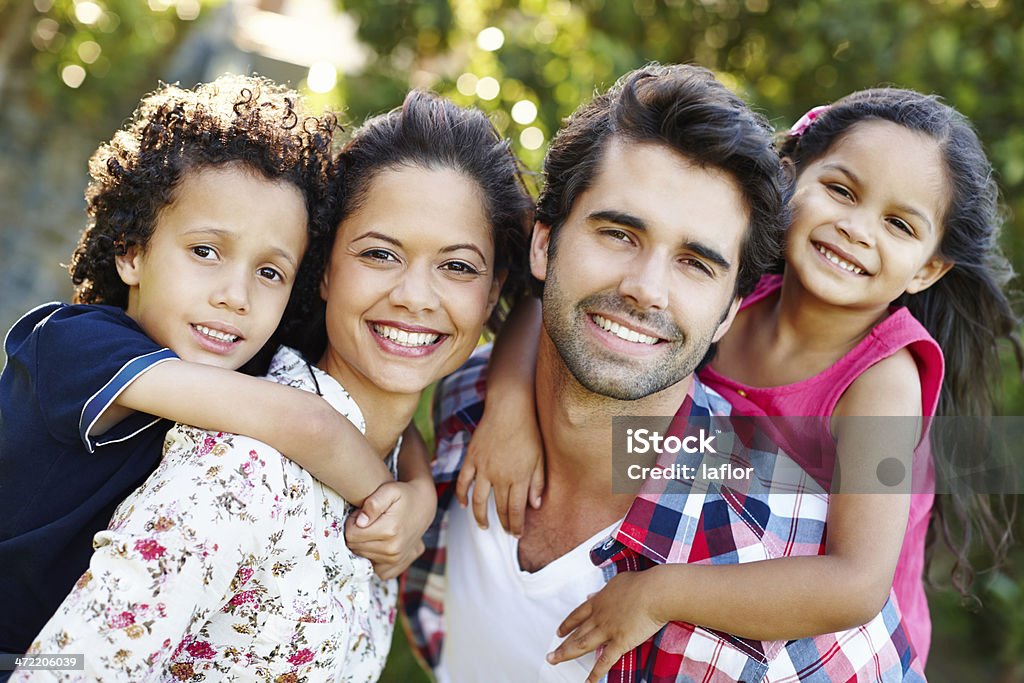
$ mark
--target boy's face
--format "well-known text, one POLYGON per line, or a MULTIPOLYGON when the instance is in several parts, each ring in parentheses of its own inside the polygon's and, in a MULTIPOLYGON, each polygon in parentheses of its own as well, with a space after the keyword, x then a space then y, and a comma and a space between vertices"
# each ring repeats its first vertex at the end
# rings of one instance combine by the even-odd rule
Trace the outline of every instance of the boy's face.
POLYGON ((187 171, 176 190, 174 200, 160 211, 151 239, 143 251, 134 247, 116 260, 120 277, 129 287, 128 313, 154 341, 173 350, 181 359, 236 370, 256 354, 279 324, 307 244, 307 213, 301 192, 291 184, 271 181, 242 166, 234 164, 187 171))

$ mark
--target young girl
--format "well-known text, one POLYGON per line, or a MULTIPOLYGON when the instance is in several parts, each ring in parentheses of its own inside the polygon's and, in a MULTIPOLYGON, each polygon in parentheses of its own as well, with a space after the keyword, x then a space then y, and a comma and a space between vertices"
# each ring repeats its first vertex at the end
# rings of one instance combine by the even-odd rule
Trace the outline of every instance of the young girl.
MULTIPOLYGON (((828 107, 811 111, 791 132, 781 152, 796 174, 792 224, 786 238, 786 268, 782 276, 766 276, 745 303, 701 380, 728 398, 737 414, 827 417, 823 443, 834 443, 836 457, 846 480, 878 445, 854 416, 986 415, 992 412, 991 388, 998 374, 997 339, 1013 335, 1017 322, 1002 289, 1011 273, 998 248, 997 191, 979 141, 964 117, 935 98, 904 90, 880 89, 855 93, 828 107), (943 386, 942 348, 947 352, 946 382, 943 386)), ((666 621, 685 621, 757 639, 789 639, 857 626, 875 615, 892 587, 917 653, 925 660, 930 640, 930 623, 922 583, 925 539, 934 493, 935 476, 927 439, 921 439, 913 460, 913 495, 848 493, 830 498, 827 555, 715 568, 669 564, 630 576, 624 573, 567 617, 558 634, 571 636, 551 656, 556 663, 602 646, 607 650, 588 680, 597 680, 617 658, 656 632, 666 621), (641 604, 632 623, 623 627, 621 604, 641 604), (771 585, 770 599, 752 589, 771 585)), ((497 463, 509 457, 497 444, 523 440, 520 422, 492 418, 523 402, 523 390, 510 389, 509 409, 490 403, 490 428, 467 454, 475 466, 459 484, 464 504, 468 483, 475 473, 474 507, 487 484, 500 478, 498 502, 505 501, 502 523, 520 520, 509 500, 521 505, 534 459, 497 463)), ((792 437, 793 457, 828 487, 832 460, 821 465, 814 436, 792 437)), ((488 396, 502 396, 511 385, 493 386, 510 372, 497 367, 488 396)))
MULTIPOLYGON (((115 507, 150 474, 158 462, 169 420, 253 436, 279 447, 356 505, 393 477, 352 424, 320 397, 234 372, 255 357, 273 335, 289 302, 297 314, 308 303, 291 294, 295 283, 311 276, 299 266, 308 245, 325 233, 334 120, 305 115, 297 93, 258 78, 224 77, 190 91, 167 85, 143 99, 130 122, 92 156, 87 196, 90 221, 73 256, 70 272, 76 287, 76 305, 48 304, 26 314, 6 337, 7 364, 0 379, 0 601, 6 611, 0 627, 0 652, 21 655, 88 566, 94 534, 105 528, 115 507)), ((376 556, 417 546, 417 522, 382 543, 362 549, 376 556)), ((434 505, 430 486, 420 501, 424 528, 434 505)), ((411 512, 405 499, 389 515, 411 512)), ((394 501, 393 489, 380 504, 394 501)))
MULTIPOLYGON (((348 503, 274 448, 246 437, 210 432, 179 424, 169 431, 160 467, 117 510, 109 528, 98 534, 90 567, 37 638, 35 652, 85 652, 85 678, 111 680, 377 681, 390 646, 395 614, 396 582, 381 580, 342 532, 351 526, 348 503)), ((379 461, 394 456, 399 435, 409 423, 424 388, 463 363, 474 348, 509 273, 523 273, 525 235, 532 209, 513 156, 485 114, 415 90, 401 108, 367 121, 342 152, 333 195, 337 200, 336 228, 319 242, 306 292, 321 302, 307 319, 319 333, 303 352, 282 345, 272 359, 267 379, 321 396, 363 431, 379 461)), ((417 462, 429 482, 426 460, 417 462)))

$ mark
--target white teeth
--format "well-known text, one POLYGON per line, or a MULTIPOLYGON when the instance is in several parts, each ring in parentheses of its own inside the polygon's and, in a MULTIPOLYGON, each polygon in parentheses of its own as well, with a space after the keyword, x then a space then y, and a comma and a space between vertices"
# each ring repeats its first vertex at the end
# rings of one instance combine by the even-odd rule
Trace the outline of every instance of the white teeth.
POLYGON ((440 338, 440 334, 434 334, 410 332, 392 327, 378 324, 374 324, 373 327, 375 333, 396 343, 403 346, 415 347, 426 346, 434 343, 440 338))
POLYGON ((195 325, 194 327, 203 334, 219 341, 232 343, 238 340, 238 336, 229 334, 201 325, 195 325))
POLYGON ((608 320, 598 315, 593 315, 592 320, 601 328, 623 339, 631 342, 652 345, 658 342, 658 338, 639 333, 617 323, 608 320))
POLYGON ((826 257, 832 263, 848 271, 859 275, 866 273, 863 269, 839 257, 828 249, 821 245, 815 245, 818 251, 826 257))

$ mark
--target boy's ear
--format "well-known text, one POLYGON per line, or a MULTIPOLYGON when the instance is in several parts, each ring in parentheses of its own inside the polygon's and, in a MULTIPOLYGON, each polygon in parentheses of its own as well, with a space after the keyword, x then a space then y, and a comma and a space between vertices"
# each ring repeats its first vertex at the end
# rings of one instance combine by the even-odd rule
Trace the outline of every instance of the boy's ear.
POLYGON ((953 267, 954 263, 938 257, 935 257, 924 265, 913 277, 907 287, 906 292, 910 294, 915 294, 925 290, 931 286, 940 279, 953 267))
POLYGON ((546 280, 547 265, 549 257, 548 249, 549 251, 551 227, 538 221, 535 224, 531 239, 530 248, 530 266, 532 275, 538 280, 542 281, 546 280))
POLYGON ((120 278, 127 286, 131 287, 139 285, 142 254, 142 249, 137 245, 131 245, 126 247, 119 253, 115 256, 116 267, 120 278))

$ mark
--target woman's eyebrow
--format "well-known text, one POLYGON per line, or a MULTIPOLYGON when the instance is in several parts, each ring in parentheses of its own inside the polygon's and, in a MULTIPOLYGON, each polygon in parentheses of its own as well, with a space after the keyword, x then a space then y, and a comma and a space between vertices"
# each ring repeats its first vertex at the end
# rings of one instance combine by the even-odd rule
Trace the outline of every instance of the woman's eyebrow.
POLYGON ((394 245, 398 247, 402 247, 402 243, 394 237, 373 231, 369 231, 354 238, 351 242, 356 242, 368 238, 374 238, 394 245))
POLYGON ((441 249, 441 253, 447 253, 456 251, 466 249, 476 252, 483 261, 486 266, 487 260, 481 249, 474 244, 470 243, 460 243, 447 246, 441 249))

